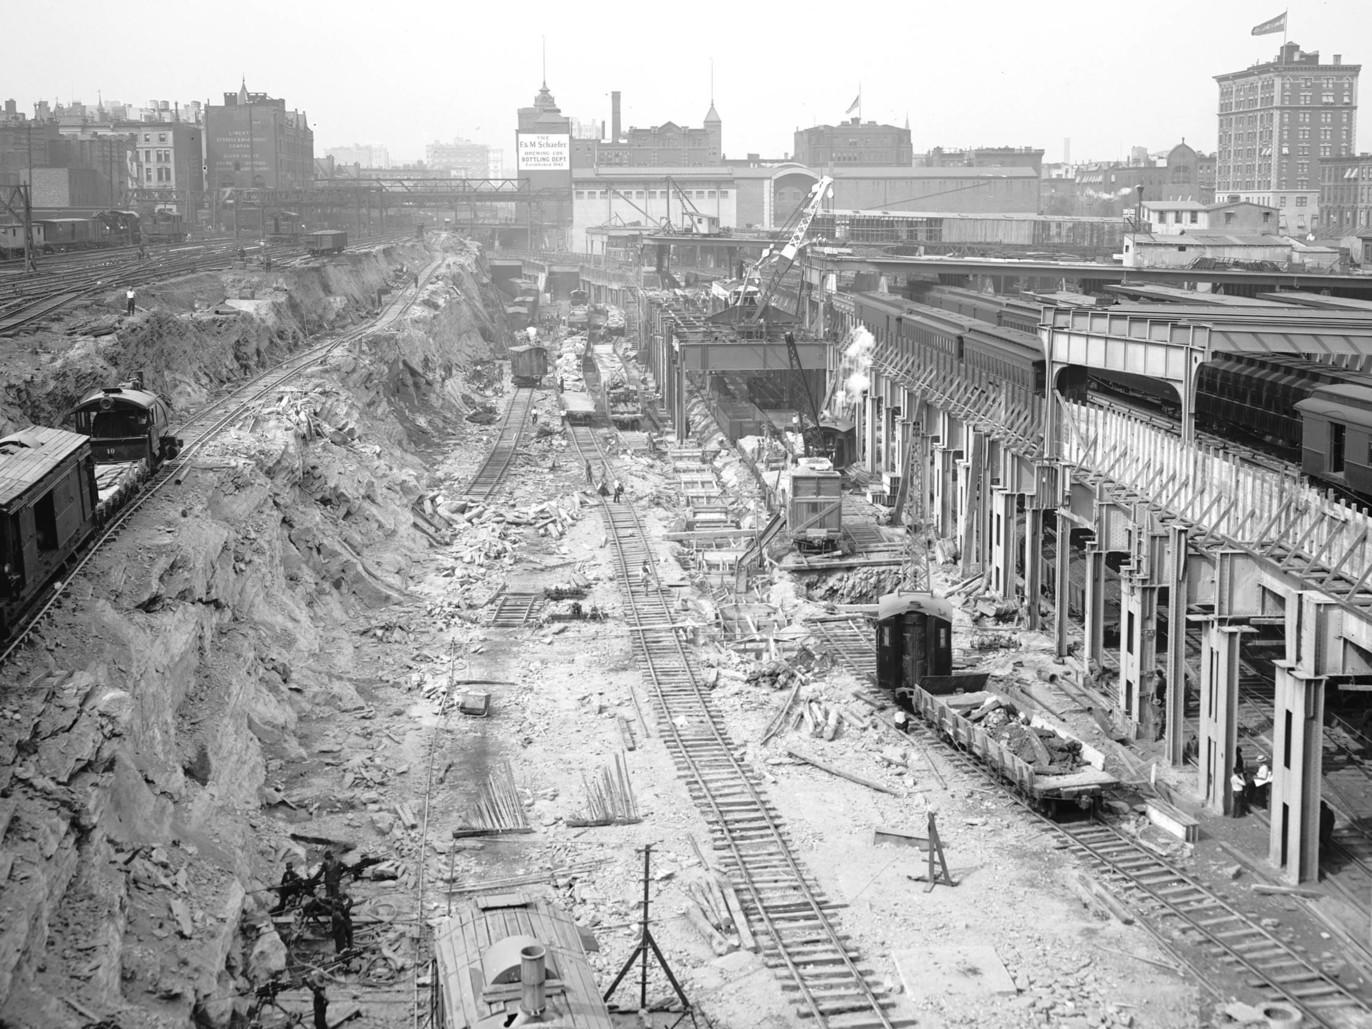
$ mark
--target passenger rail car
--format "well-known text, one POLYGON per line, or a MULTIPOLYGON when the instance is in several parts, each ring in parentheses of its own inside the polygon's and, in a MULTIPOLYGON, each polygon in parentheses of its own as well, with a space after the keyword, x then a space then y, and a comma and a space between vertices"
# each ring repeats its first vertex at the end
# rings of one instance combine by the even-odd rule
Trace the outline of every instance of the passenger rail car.
POLYGON ((1301 459, 1303 472, 1318 482, 1355 493, 1364 499, 1372 499, 1372 385, 1344 384, 1321 386, 1295 405, 1303 424, 1301 459))
MULTIPOLYGON (((975 318, 886 294, 864 292, 853 297, 857 317, 879 343, 885 342, 948 371, 978 373, 990 384, 1011 386, 1038 396, 1044 395, 1046 366, 1038 336, 1008 327, 997 327, 975 318)), ((1085 396, 1086 369, 1067 369, 1056 385, 1068 396, 1085 396)))
POLYGON ((90 440, 84 435, 54 428, 32 427, 0 439, 0 640, 8 637, 23 614, 92 530, 96 521, 98 494, 90 440))

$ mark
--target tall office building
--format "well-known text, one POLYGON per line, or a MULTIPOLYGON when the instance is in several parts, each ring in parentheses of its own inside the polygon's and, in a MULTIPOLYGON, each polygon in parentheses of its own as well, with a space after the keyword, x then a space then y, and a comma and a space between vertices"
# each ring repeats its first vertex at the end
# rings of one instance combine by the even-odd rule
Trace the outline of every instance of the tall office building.
POLYGON ((1343 64, 1342 55, 1334 54, 1331 63, 1322 63, 1318 51, 1306 53, 1295 43, 1285 43, 1272 61, 1256 64, 1244 70, 1215 76, 1219 89, 1216 200, 1233 196, 1277 207, 1313 208, 1318 202, 1321 160, 1355 153, 1359 65, 1343 64))

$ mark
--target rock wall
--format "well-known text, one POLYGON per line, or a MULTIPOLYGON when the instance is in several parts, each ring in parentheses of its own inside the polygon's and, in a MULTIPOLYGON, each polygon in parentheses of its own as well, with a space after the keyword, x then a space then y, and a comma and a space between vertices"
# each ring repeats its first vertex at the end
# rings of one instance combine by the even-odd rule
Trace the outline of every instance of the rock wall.
MULTIPOLYGON (((352 626, 366 626, 369 611, 405 598, 411 565, 427 544, 413 524, 412 505, 426 485, 426 462, 417 452, 454 436, 473 401, 465 383, 502 332, 483 307, 489 281, 474 247, 448 240, 441 270, 394 329, 362 338, 283 390, 200 454, 66 590, 62 607, 20 657, 0 671, 4 699, 0 736, 0 1023, 25 1027, 78 1026, 108 1017, 136 1026, 225 1026, 247 988, 238 927, 243 910, 264 905, 244 887, 265 872, 276 830, 261 813, 274 796, 272 773, 301 756, 296 721, 320 711, 360 708, 352 626)), ((343 326, 368 309, 396 263, 419 266, 429 258, 414 247, 346 256, 341 262, 263 277, 205 276, 158 290, 167 303, 116 332, 81 337, 47 369, 5 389, 6 408, 32 416, 61 409, 81 389, 136 370, 186 410, 224 383, 277 361, 318 329, 343 326)))

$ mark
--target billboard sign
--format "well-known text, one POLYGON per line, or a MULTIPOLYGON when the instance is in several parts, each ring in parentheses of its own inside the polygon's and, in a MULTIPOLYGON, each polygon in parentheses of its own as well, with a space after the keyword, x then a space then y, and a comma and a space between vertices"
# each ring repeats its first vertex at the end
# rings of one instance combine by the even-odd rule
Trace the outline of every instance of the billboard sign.
POLYGON ((523 171, 555 171, 570 170, 570 135, 521 132, 517 134, 517 150, 518 170, 523 171))

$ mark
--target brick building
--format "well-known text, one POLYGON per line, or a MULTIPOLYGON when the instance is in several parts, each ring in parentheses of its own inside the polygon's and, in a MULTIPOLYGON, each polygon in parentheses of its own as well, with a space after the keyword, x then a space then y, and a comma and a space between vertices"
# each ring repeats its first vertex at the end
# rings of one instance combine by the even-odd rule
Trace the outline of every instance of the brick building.
POLYGON ((266 93, 248 93, 245 82, 237 93, 224 93, 224 104, 206 106, 205 145, 209 188, 309 189, 313 182, 314 156, 313 134, 304 112, 287 109, 284 100, 269 97, 266 93))
POLYGON ((1220 196, 1236 195, 1244 199, 1294 208, 1296 199, 1319 189, 1322 183, 1321 162, 1355 154, 1359 65, 1346 65, 1337 53, 1328 64, 1321 61, 1319 51, 1304 53, 1296 43, 1285 43, 1272 61, 1256 64, 1244 70, 1215 76, 1219 89, 1216 193, 1220 196))
POLYGON ((836 126, 822 125, 795 131, 793 160, 808 167, 829 169, 839 166, 862 167, 911 167, 914 158, 909 126, 903 128, 870 121, 864 122, 855 117, 836 126))

